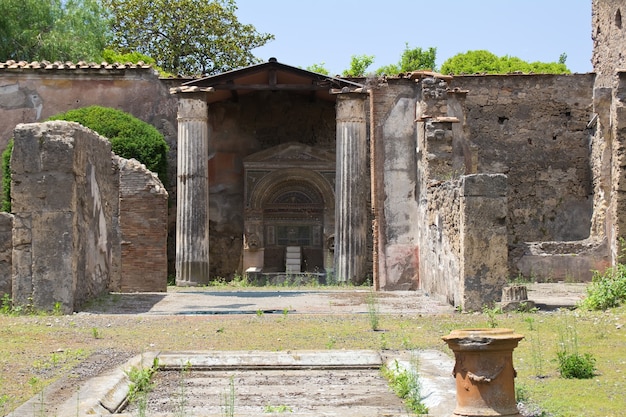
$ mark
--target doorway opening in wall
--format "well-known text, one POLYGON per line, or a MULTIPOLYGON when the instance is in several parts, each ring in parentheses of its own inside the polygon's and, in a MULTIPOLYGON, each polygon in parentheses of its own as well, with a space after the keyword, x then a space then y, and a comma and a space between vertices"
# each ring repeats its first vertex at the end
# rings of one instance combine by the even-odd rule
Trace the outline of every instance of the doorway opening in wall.
POLYGON ((321 195, 307 183, 294 181, 283 184, 279 190, 267 200, 266 204, 263 208, 265 252, 264 263, 266 272, 307 273, 319 273, 324 271, 323 241, 322 236, 324 203, 321 195))

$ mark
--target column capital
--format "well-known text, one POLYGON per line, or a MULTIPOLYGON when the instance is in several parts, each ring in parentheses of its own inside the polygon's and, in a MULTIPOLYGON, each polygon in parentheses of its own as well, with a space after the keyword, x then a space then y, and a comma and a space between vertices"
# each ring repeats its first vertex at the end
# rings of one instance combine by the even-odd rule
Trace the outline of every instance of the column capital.
POLYGON ((181 85, 183 86, 174 87, 169 89, 170 94, 175 95, 190 95, 197 94, 201 95, 215 91, 214 87, 209 87, 189 86, 181 85))
POLYGON ((206 122, 208 118, 208 106, 205 93, 194 93, 192 94, 187 94, 179 96, 178 105, 178 110, 177 119, 180 121, 190 121, 194 120, 206 122))

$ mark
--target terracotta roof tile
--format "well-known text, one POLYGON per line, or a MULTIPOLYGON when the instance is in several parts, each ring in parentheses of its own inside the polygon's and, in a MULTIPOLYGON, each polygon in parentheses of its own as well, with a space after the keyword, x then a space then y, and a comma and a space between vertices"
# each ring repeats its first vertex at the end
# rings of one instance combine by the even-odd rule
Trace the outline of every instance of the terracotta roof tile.
POLYGON ((128 63, 110 63, 104 62, 100 63, 80 61, 76 63, 70 62, 63 62, 35 61, 31 62, 23 61, 16 62, 12 60, 4 62, 0 62, 0 70, 5 69, 34 69, 57 70, 97 69, 115 70, 136 69, 148 69, 152 66, 141 61, 136 64, 128 63))

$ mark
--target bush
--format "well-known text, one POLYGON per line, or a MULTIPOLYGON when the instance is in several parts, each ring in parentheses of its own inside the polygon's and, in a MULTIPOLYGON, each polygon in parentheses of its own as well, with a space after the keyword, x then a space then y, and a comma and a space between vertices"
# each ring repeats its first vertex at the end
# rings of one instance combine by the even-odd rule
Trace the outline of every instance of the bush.
POLYGON ((588 379, 593 378, 596 369, 595 364, 595 358, 589 353, 582 354, 578 353, 572 353, 558 352, 557 355, 559 365, 558 368, 561 377, 569 379, 588 379))
POLYGON ((138 119, 127 113, 116 109, 97 106, 92 106, 69 111, 52 117, 48 120, 56 120, 73 121, 91 129, 110 140, 113 152, 122 157, 128 159, 133 158, 144 164, 151 171, 157 174, 163 184, 167 185, 167 154, 169 149, 162 134, 151 125, 138 119))
POLYGON ((619 264, 614 267, 609 268, 602 274, 596 271, 594 273, 592 282, 587 288, 587 297, 581 301, 581 307, 591 310, 604 310, 618 306, 626 300, 626 265, 619 264))
POLYGON ((566 55, 564 54, 559 58, 559 62, 533 62, 529 63, 518 58, 506 55, 501 57, 485 50, 474 50, 458 54, 448 59, 442 64, 441 73, 446 74, 473 74, 477 73, 498 74, 505 74, 514 72, 531 73, 558 74, 568 74, 570 72, 565 64, 566 55))

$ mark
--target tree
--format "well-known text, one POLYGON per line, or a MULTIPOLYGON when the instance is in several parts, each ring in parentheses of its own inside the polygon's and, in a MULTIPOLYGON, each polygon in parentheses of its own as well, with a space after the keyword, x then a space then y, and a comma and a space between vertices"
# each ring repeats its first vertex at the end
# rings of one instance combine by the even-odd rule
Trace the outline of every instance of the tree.
POLYGON ((319 64, 313 64, 307 67, 306 68, 307 71, 315 72, 316 73, 325 75, 329 75, 329 71, 325 68, 325 63, 323 62, 319 64))
POLYGON ((516 57, 507 56, 499 57, 487 50, 476 50, 457 54, 444 62, 441 68, 441 72, 445 74, 473 74, 477 73, 500 74, 513 73, 511 72, 558 74, 570 73, 565 64, 566 55, 562 53, 559 58, 559 62, 535 62, 529 63, 516 57))
POLYGON ((180 75, 210 75, 257 63, 258 59, 251 53, 252 49, 263 45, 274 38, 271 34, 258 33, 253 25, 240 23, 235 15, 237 8, 234 0, 155 0, 148 2, 144 0, 102 0, 113 16, 113 49, 123 53, 135 51, 153 57, 159 67, 168 72, 180 75))
POLYGON ((98 0, 1 0, 0 5, 0 61, 14 60, 19 61, 47 60, 52 61, 101 61, 101 53, 107 43, 108 25, 105 11, 98 0))
POLYGON ((342 74, 345 77, 361 77, 365 75, 366 70, 374 61, 375 56, 366 55, 362 55, 358 56, 354 54, 351 58, 351 61, 349 69, 343 71, 342 74))
POLYGON ((377 75, 381 75, 385 74, 390 75, 396 75, 402 73, 421 70, 436 70, 436 48, 431 47, 426 50, 419 48, 410 49, 408 43, 406 45, 398 65, 393 64, 379 68, 376 72, 377 75))

